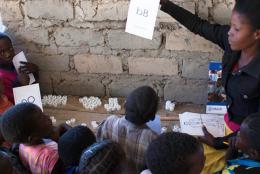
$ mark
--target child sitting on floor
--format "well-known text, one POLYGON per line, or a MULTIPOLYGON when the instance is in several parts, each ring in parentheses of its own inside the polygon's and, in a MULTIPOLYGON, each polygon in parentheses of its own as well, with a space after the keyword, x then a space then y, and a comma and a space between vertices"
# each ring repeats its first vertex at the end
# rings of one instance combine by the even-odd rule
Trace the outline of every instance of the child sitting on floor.
POLYGON ((33 73, 36 79, 38 78, 38 68, 35 64, 27 62, 20 62, 24 65, 22 66, 21 66, 19 70, 21 72, 17 73, 16 71, 12 61, 15 54, 11 39, 5 34, 4 33, 0 33, 0 76, 3 80, 4 91, 4 95, 8 98, 8 100, 14 103, 13 93, 12 89, 15 87, 27 85, 29 84, 29 76, 26 74, 33 73))
POLYGON ((260 113, 256 113, 249 116, 243 121, 239 132, 235 138, 229 140, 229 147, 227 155, 227 159, 232 159, 234 160, 228 160, 227 162, 227 166, 223 171, 218 173, 227 174, 255 174, 260 173, 260 138, 259 140, 260 134, 260 113), (237 150, 239 150, 244 154, 242 157, 235 159, 234 158, 234 154, 239 154, 237 150))
POLYGON ((150 144, 146 152, 145 158, 146 160, 146 164, 149 170, 145 170, 140 174, 200 174, 204 166, 205 158, 202 145, 196 138, 184 133, 171 132, 169 133, 165 133, 161 135, 155 140, 150 144))
POLYGON ((1 125, 2 134, 6 140, 15 143, 20 143, 19 150, 19 155, 21 160, 25 167, 33 173, 40 174, 57 174, 61 173, 61 169, 62 167, 59 161, 58 151, 58 147, 57 143, 49 139, 43 139, 52 133, 53 128, 52 123, 49 117, 44 114, 39 107, 31 103, 23 103, 14 106, 5 112, 2 117, 1 125))
POLYGON ((61 136, 58 142, 58 148, 59 156, 61 160, 63 163, 65 169, 64 174, 76 174, 79 163, 80 157, 84 149, 85 149, 97 141, 96 140, 94 133, 87 127, 83 126, 77 126, 73 128, 72 128, 65 133, 61 136))
POLYGON ((130 93, 126 100, 125 107, 125 117, 120 117, 113 115, 104 120, 99 127, 97 135, 97 138, 102 140, 106 139, 110 139, 120 144, 124 150, 126 154, 126 159, 131 166, 135 166, 133 170, 137 172, 145 168, 144 158, 144 154, 147 148, 151 141, 155 139, 158 135, 145 124, 151 120, 154 120, 158 105, 158 97, 155 91, 151 87, 147 86, 143 86, 136 89, 130 93))

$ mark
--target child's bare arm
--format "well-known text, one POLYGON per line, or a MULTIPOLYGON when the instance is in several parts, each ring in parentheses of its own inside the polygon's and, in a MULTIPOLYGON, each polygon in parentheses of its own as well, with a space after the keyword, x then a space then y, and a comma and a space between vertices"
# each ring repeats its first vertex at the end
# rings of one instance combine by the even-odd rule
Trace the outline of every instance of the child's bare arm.
POLYGON ((29 84, 29 80, 30 80, 28 75, 24 73, 18 73, 18 80, 20 85, 23 86, 28 85, 29 84))
POLYGON ((230 137, 229 140, 228 145, 229 143, 229 147, 226 154, 226 161, 237 158, 239 153, 238 154, 237 143, 237 139, 235 135, 234 137, 230 137))
POLYGON ((35 74, 34 75, 37 82, 39 78, 39 69, 37 65, 33 63, 27 62, 19 62, 22 64, 19 69, 19 71, 27 74, 31 73, 35 74))
POLYGON ((67 131, 72 128, 72 127, 64 123, 62 124, 61 124, 58 126, 54 126, 53 128, 52 135, 51 133, 50 138, 54 141, 58 142, 59 138, 67 131))

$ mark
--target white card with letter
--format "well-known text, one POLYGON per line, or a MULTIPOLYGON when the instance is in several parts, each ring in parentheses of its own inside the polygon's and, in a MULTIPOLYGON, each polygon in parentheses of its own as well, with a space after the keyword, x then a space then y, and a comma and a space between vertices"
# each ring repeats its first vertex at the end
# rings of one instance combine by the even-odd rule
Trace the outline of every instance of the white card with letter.
POLYGON ((158 13, 159 5, 160 0, 131 0, 129 8, 127 22, 125 31, 131 34, 132 34, 152 40, 155 25, 156 19, 158 13))
MULTIPOLYGON (((27 60, 23 51, 19 53, 15 56, 14 55, 13 62, 13 63, 17 72, 19 73, 19 67, 23 64, 19 63, 22 62, 20 61, 27 62, 27 60)), ((36 81, 34 76, 31 72, 30 74, 28 74, 30 79, 29 84, 31 84, 35 82, 36 81)))
POLYGON ((40 88, 38 83, 36 84, 30 85, 18 87, 17 88, 13 88, 13 92, 14 96, 15 104, 24 103, 32 103, 38 106, 43 110, 41 98, 40 88))

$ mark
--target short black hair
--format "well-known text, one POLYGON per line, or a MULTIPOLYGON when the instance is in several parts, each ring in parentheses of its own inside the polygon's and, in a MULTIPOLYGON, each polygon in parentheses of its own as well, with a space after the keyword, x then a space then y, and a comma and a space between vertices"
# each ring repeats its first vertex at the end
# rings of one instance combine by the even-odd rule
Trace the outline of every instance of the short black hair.
POLYGON ((154 89, 148 86, 143 86, 136 89, 130 93, 127 97, 125 105, 125 118, 129 121, 137 125, 141 125, 149 121, 154 119, 158 107, 158 103, 159 99, 154 89))
POLYGON ((167 133, 161 134, 158 138, 151 142, 145 154, 145 161, 148 168, 153 174, 168 174, 172 173, 181 174, 187 173, 190 169, 188 160, 191 155, 196 153, 200 147, 202 147, 201 143, 195 138, 190 135, 182 133, 174 132, 167 133))
POLYGON ((236 2, 233 10, 246 17, 252 26, 254 30, 260 29, 260 1, 258 0, 236 0, 236 2))
POLYGON ((7 34, 0 32, 0 40, 3 39, 5 39, 11 42, 12 43, 11 39, 10 38, 7 34))
POLYGON ((84 149, 96 142, 96 139, 94 134, 88 127, 82 126, 77 126, 73 128, 72 128, 63 134, 60 138, 58 142, 58 148, 59 156, 65 166, 78 165, 79 163, 80 157, 84 149))
POLYGON ((256 137, 260 137, 260 113, 258 112, 259 113, 255 113, 248 116, 248 117, 241 123, 246 125, 248 129, 246 130, 247 136, 249 142, 248 143, 251 148, 255 149, 260 152, 260 139, 256 137))
POLYGON ((107 174, 111 172, 114 168, 118 166, 121 161, 124 160, 125 156, 124 152, 120 145, 121 144, 116 143, 111 140, 106 140, 95 143, 88 148, 84 150, 80 159, 79 168, 79 173, 82 174, 107 174))
POLYGON ((6 111, 4 113, 2 116, 2 119, 0 123, 2 133, 5 140, 15 143, 27 143, 28 141, 28 137, 39 130, 38 128, 39 122, 39 115, 42 111, 41 110, 38 106, 31 103, 21 103, 10 108, 6 111))

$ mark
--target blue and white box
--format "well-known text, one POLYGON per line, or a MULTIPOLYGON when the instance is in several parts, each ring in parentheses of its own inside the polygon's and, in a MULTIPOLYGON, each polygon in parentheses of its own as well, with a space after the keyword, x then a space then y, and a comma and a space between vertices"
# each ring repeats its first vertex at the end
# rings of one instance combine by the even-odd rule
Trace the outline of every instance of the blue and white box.
POLYGON ((215 114, 224 114, 227 112, 226 103, 226 97, 225 90, 221 83, 222 73, 222 63, 218 61, 211 61, 210 63, 209 61, 208 82, 208 92, 207 90, 208 95, 208 99, 206 107, 206 113, 215 114))

